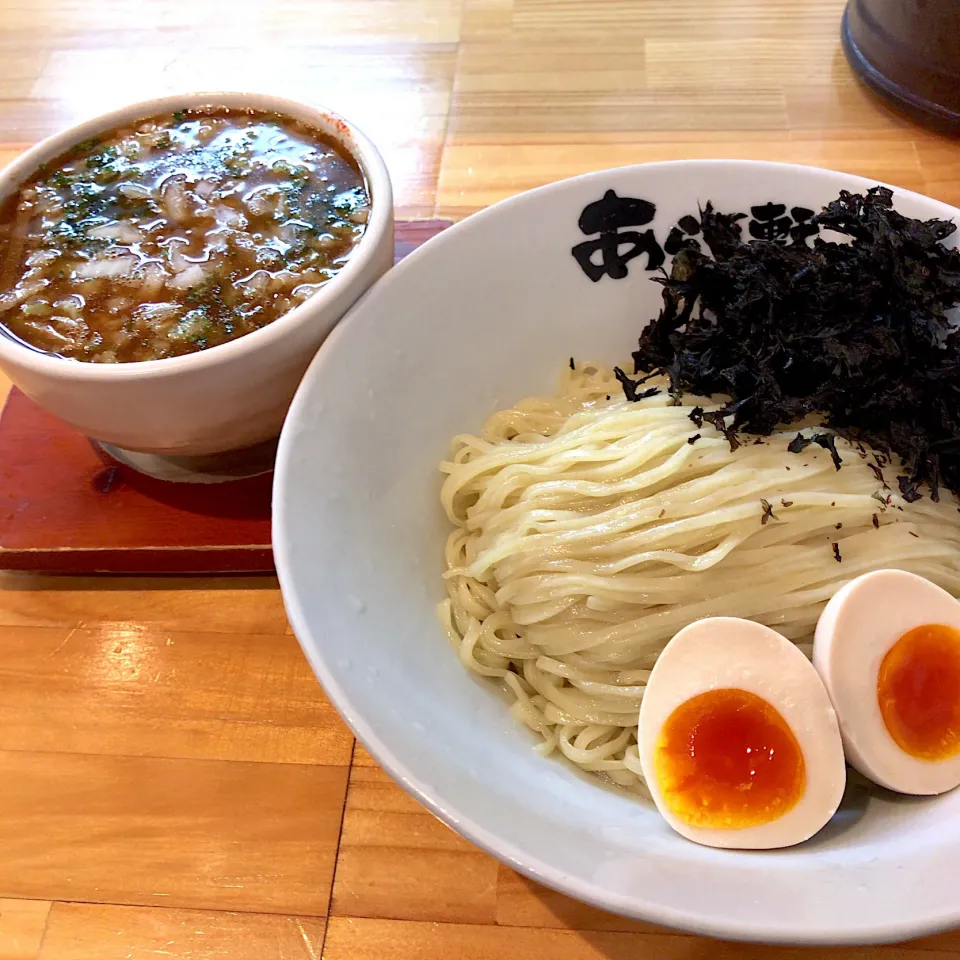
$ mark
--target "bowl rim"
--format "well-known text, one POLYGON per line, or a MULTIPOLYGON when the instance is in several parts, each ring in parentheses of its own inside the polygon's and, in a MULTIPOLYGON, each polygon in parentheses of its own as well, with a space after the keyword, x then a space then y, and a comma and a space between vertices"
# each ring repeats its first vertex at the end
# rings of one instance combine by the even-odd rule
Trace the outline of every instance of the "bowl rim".
POLYGON ((147 378, 162 378, 199 371, 251 351, 269 348, 270 344, 289 335, 292 330, 308 322, 351 286, 362 282, 377 253, 378 243, 393 224, 393 194, 388 168, 374 143, 353 122, 322 106, 258 91, 195 91, 141 100, 93 116, 56 132, 28 148, 0 172, 0 198, 5 198, 38 170, 39 166, 69 150, 71 146, 93 135, 175 109, 208 106, 269 111, 313 124, 335 140, 359 165, 370 192, 370 214, 364 231, 342 269, 307 300, 258 330, 208 349, 177 357, 111 364, 70 361, 36 348, 16 337, 0 322, 0 365, 11 364, 35 374, 66 382, 87 383, 114 383, 147 378))
MULTIPOLYGON (((792 945, 853 946, 894 943, 951 929, 960 921, 960 904, 951 911, 894 921, 880 919, 868 926, 821 929, 800 919, 793 922, 758 920, 748 925, 702 917, 694 908, 670 908, 636 896, 612 895, 592 882, 561 871, 502 839, 440 796, 383 742, 339 682, 333 659, 322 652, 323 645, 307 621, 294 581, 294 549, 285 532, 292 528, 291 501, 286 492, 288 474, 296 468, 296 446, 300 439, 300 419, 306 409, 313 382, 321 376, 325 363, 334 362, 336 344, 359 320, 359 312, 351 309, 319 350, 301 381, 285 421, 278 445, 272 498, 273 550, 278 580, 289 622, 322 689, 349 729, 397 784, 457 833, 529 879, 605 911, 694 934, 731 941, 792 945)), ((569 177, 509 196, 464 218, 422 244, 384 277, 384 289, 417 265, 427 249, 455 241, 461 232, 530 196, 563 192, 569 184, 601 179, 615 171, 686 168, 693 174, 720 166, 739 165, 747 176, 751 170, 775 169, 787 176, 802 170, 803 175, 818 174, 835 186, 835 177, 847 179, 852 190, 885 185, 898 196, 938 207, 940 216, 951 216, 960 225, 960 210, 931 197, 878 180, 813 165, 733 158, 675 160, 623 165, 569 177)))

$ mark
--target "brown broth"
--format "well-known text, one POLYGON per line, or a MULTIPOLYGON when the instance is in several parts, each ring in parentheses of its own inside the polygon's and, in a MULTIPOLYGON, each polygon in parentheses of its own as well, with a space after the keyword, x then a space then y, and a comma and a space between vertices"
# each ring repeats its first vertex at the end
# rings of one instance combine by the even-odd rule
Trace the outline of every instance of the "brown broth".
POLYGON ((131 362, 175 357, 216 346, 265 326, 311 296, 343 267, 364 230, 370 207, 369 192, 357 162, 326 135, 304 123, 272 113, 204 108, 157 117, 80 144, 43 168, 0 206, 0 323, 30 346, 71 359, 96 362, 131 362))

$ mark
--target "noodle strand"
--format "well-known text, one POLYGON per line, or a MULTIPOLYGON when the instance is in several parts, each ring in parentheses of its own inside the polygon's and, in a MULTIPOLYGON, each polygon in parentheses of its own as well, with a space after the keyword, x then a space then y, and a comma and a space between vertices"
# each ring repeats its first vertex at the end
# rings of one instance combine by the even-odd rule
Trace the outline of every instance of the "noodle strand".
POLYGON ((689 417, 695 404, 714 411, 719 405, 690 398, 676 406, 666 391, 638 402, 626 402, 612 371, 591 364, 564 375, 556 397, 530 398, 491 416, 478 436, 456 436, 450 458, 443 462, 442 504, 454 528, 445 547, 447 598, 438 609, 444 629, 467 669, 501 683, 513 700, 512 715, 542 737, 539 753, 557 751, 583 770, 645 795, 636 744, 637 715, 649 672, 666 643, 683 626, 702 617, 722 615, 753 619, 779 630, 809 656, 814 626, 824 605, 843 583, 869 570, 894 567, 914 572, 960 596, 960 514, 953 495, 908 504, 877 477, 872 452, 836 438, 843 467, 837 471, 827 451, 811 445, 798 455, 787 451, 797 426, 755 442, 745 437, 736 451, 710 423, 696 428, 689 417))

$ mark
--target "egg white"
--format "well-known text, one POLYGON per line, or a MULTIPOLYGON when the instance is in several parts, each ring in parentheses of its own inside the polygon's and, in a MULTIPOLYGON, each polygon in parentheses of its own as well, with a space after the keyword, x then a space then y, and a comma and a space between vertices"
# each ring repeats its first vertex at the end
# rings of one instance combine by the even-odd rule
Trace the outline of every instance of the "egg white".
POLYGON ((960 604, 950 594, 924 578, 899 570, 879 570, 859 577, 844 585, 831 599, 820 618, 815 633, 813 663, 820 674, 835 707, 848 760, 858 771, 881 785, 898 792, 920 795, 938 794, 960 785, 960 755, 938 761, 922 760, 905 752, 888 732, 880 710, 877 685, 880 666, 884 656, 905 632, 926 624, 941 624, 960 630, 960 604))
POLYGON ((806 657, 788 640, 775 631, 756 622, 720 616, 694 622, 677 633, 659 657, 650 676, 640 708, 638 738, 639 759, 655 804, 672 828, 690 840, 716 848, 765 849, 790 846, 806 840, 825 826, 840 804, 846 781, 846 769, 836 715, 820 678, 806 657), (656 746, 664 723, 680 704, 708 690, 738 688, 761 697, 777 709, 794 734, 804 758, 806 777, 804 792, 793 808, 770 823, 736 829, 701 828, 687 823, 672 812, 665 800, 656 775, 656 746))

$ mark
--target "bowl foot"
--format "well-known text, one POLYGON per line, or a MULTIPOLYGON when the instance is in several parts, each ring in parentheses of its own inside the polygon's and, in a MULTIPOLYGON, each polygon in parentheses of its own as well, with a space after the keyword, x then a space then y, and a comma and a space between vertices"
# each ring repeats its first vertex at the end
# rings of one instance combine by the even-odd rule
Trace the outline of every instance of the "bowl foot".
POLYGON ((278 437, 247 448, 202 456, 184 456, 162 455, 132 451, 92 439, 93 445, 108 457, 144 475, 168 482, 214 484, 244 479, 268 473, 274 469, 278 437))

